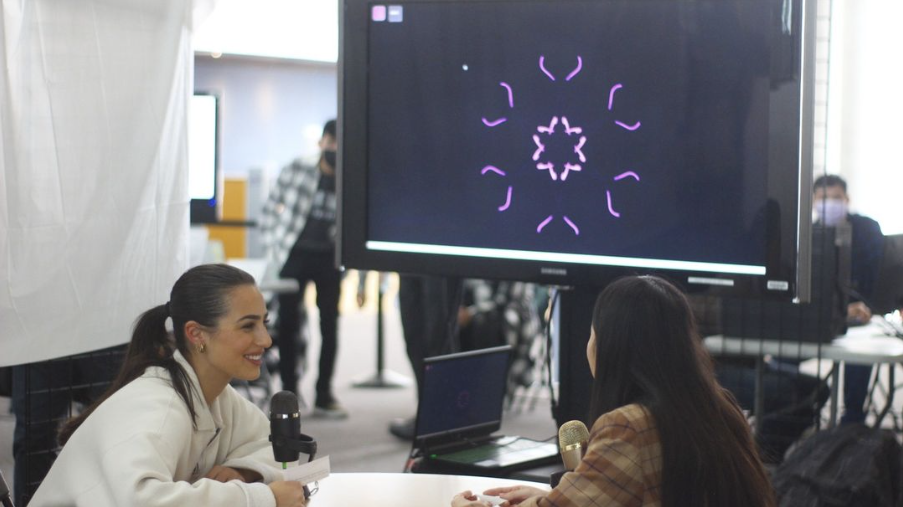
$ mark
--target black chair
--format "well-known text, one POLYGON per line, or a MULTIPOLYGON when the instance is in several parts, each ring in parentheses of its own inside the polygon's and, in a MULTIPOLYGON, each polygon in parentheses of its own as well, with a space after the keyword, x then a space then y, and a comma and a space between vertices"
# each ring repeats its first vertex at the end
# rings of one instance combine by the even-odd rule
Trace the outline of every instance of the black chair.
POLYGON ((882 260, 873 294, 869 302, 872 308, 873 313, 880 314, 891 313, 896 310, 903 308, 903 234, 886 236, 882 260))

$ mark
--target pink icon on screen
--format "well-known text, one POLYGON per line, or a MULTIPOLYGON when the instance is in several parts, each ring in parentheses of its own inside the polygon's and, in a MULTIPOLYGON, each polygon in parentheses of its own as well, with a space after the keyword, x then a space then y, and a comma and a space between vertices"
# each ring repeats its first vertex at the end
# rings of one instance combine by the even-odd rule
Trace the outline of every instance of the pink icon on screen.
POLYGON ((372 21, 377 22, 382 22, 386 21, 387 17, 387 9, 385 5, 373 5, 371 11, 371 17, 372 21))

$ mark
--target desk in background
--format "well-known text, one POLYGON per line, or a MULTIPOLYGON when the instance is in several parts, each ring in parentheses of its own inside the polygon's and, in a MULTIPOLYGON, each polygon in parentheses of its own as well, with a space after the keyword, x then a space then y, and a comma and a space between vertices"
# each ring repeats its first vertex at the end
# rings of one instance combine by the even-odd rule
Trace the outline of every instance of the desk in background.
POLYGON ((346 507, 350 505, 366 505, 370 507, 406 507, 445 506, 450 505, 453 496, 467 489, 479 494, 490 488, 503 486, 526 485, 549 490, 549 486, 545 484, 494 478, 469 476, 391 473, 334 473, 319 482, 319 489, 315 495, 311 497, 310 505, 318 507, 346 507))
POLYGON ((745 356, 757 358, 755 397, 755 414, 762 414, 763 401, 762 384, 763 357, 767 355, 790 359, 826 359, 832 361, 831 381, 830 416, 829 425, 833 427, 836 423, 838 410, 839 362, 855 364, 872 365, 890 364, 890 387, 887 404, 879 417, 879 422, 890 408, 894 394, 894 367, 896 363, 903 363, 903 340, 886 334, 885 329, 874 321, 868 325, 850 328, 846 334, 824 344, 786 340, 767 340, 755 338, 726 337, 721 335, 709 336, 704 339, 706 349, 713 355, 728 354, 745 356))

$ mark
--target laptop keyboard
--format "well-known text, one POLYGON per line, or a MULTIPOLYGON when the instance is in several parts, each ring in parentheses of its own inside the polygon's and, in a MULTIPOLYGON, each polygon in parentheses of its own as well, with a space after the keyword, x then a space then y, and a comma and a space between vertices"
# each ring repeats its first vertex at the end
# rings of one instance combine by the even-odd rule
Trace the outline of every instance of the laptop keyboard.
POLYGON ((486 467, 502 467, 544 459, 558 454, 557 444, 518 438, 503 438, 496 442, 484 444, 479 446, 436 456, 436 458, 444 461, 462 464, 471 464, 486 467))

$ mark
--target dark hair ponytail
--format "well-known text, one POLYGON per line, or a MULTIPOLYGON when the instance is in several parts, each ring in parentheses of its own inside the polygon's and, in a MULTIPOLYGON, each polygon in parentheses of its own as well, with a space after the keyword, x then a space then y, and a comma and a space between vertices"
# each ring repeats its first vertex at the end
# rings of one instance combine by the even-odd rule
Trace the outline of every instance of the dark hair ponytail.
POLYGON ((79 415, 72 418, 63 425, 59 433, 59 443, 64 446, 75 430, 94 412, 98 406, 120 389, 143 374, 148 367, 160 367, 166 369, 171 379, 173 388, 186 405, 193 420, 197 419, 191 391, 191 385, 188 374, 172 355, 178 349, 186 359, 191 356, 191 351, 184 333, 184 326, 189 321, 194 321, 206 327, 215 328, 219 319, 229 311, 229 295, 232 289, 244 285, 254 285, 255 281, 248 273, 223 263, 198 266, 187 271, 176 281, 170 294, 170 301, 146 311, 138 317, 134 325, 131 339, 121 369, 109 388, 101 397, 79 415), (172 336, 166 329, 165 323, 167 318, 173 318, 173 331, 172 336))

